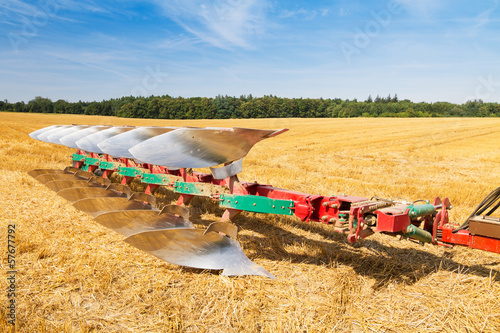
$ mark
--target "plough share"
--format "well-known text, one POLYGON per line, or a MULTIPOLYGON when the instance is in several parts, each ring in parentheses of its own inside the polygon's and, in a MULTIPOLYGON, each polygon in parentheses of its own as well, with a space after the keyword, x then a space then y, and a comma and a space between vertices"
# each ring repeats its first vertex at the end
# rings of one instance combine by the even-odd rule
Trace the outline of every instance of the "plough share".
POLYGON ((306 222, 319 222, 330 225, 337 231, 347 234, 347 240, 352 244, 377 232, 406 238, 419 243, 428 243, 450 247, 457 245, 500 253, 500 218, 491 215, 500 207, 500 188, 493 190, 461 226, 449 221, 449 211, 452 207, 448 198, 413 202, 342 195, 325 196, 308 194, 256 183, 240 181, 237 176, 242 170, 242 160, 253 146, 260 141, 281 134, 288 130, 267 130, 240 128, 144 127, 72 125, 54 125, 30 133, 33 139, 67 146, 77 150, 72 156, 73 165, 63 170, 45 169, 31 170, 29 174, 67 200, 73 203, 74 207, 94 217, 95 221, 125 236, 125 242, 141 250, 174 264, 202 269, 221 270, 223 275, 259 275, 274 278, 272 274, 248 259, 237 239, 237 226, 230 221, 242 211, 295 216, 306 222), (213 223, 205 230, 197 229, 189 220, 189 203, 196 196, 209 197, 225 209, 220 222, 213 223), (168 188, 179 195, 176 205, 166 205, 160 209, 154 194, 161 187, 168 188), (146 187, 143 192, 134 192, 129 185, 133 180, 142 182, 146 187), (195 172, 195 168, 210 168, 210 173, 195 172))

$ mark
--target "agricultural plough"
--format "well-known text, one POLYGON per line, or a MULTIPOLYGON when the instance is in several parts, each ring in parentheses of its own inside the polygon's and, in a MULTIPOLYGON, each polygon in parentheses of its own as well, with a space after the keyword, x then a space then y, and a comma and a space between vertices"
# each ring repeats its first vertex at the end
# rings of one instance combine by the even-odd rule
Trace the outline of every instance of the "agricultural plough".
POLYGON ((73 203, 74 207, 94 217, 95 221, 125 236, 126 243, 173 264, 209 270, 222 270, 222 275, 260 275, 274 278, 272 274, 248 259, 237 240, 237 226, 230 221, 243 211, 269 214, 294 215, 304 222, 318 222, 330 225, 336 231, 347 234, 347 240, 352 244, 377 232, 406 238, 411 241, 451 247, 457 245, 500 253, 500 218, 491 215, 500 207, 500 187, 488 195, 462 225, 449 222, 449 211, 452 207, 448 198, 410 202, 373 197, 369 198, 344 195, 323 196, 292 191, 254 182, 239 181, 238 175, 242 170, 242 160, 253 146, 261 140, 274 137, 288 130, 267 130, 240 128, 146 127, 71 125, 55 125, 32 132, 30 136, 35 139, 77 149, 72 156, 73 165, 62 170, 46 169, 31 170, 29 174, 67 200, 73 203), (196 196, 209 197, 225 210, 220 221, 213 223, 205 230, 197 229, 189 220, 189 203, 196 196), (155 193, 161 186, 178 194, 177 204, 159 207, 155 193), (132 191, 132 182, 143 184, 144 191, 132 191), (210 168, 210 173, 195 172, 199 168, 210 168))

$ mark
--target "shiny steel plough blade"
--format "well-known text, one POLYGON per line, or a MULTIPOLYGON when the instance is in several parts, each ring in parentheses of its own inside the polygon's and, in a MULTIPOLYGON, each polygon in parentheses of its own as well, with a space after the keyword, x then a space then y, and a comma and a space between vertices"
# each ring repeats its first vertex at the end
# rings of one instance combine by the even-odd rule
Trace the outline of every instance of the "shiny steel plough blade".
POLYGON ((92 126, 88 125, 73 125, 71 126, 63 129, 56 132, 54 132, 47 136, 47 138, 48 142, 57 144, 61 145, 63 144, 59 141, 62 137, 92 126))
MULTIPOLYGON (((48 188, 56 192, 58 192, 63 189, 75 187, 100 187, 104 188, 108 187, 111 183, 109 179, 93 175, 90 172, 79 171, 75 173, 73 178, 60 175, 64 178, 57 178, 58 174, 54 175, 55 179, 47 182, 45 184, 48 188)), ((70 169, 74 169, 71 167, 68 167, 64 170, 70 169)))
POLYGON ((45 173, 47 174, 42 174, 36 177, 35 179, 40 182, 40 183, 45 184, 51 181, 58 180, 73 180, 75 179, 86 180, 82 177, 78 177, 73 174, 67 173, 45 173))
POLYGON ((102 187, 71 187, 60 190, 56 194, 71 202, 75 202, 79 200, 88 198, 111 197, 119 197, 126 198, 128 197, 126 193, 119 192, 102 187))
POLYGON ((51 190, 57 192, 67 188, 78 187, 104 187, 103 185, 96 183, 90 182, 86 180, 80 179, 78 179, 74 178, 76 179, 60 180, 55 180, 45 183, 45 186, 51 190))
POLYGON ((62 127, 64 125, 54 125, 39 129, 30 133, 29 136, 34 139, 39 141, 38 136, 45 132, 49 131, 56 128, 62 127))
POLYGON ((98 146, 99 143, 113 137, 118 135, 130 131, 136 127, 124 126, 116 126, 91 134, 80 139, 75 142, 78 147, 83 150, 89 152, 97 153, 98 154, 102 154, 103 152, 98 146))
POLYGON ((210 170, 215 180, 216 179, 224 179, 236 175, 241 172, 242 172, 243 168, 243 164, 242 163, 243 159, 239 159, 238 161, 235 161, 222 167, 215 168, 211 167, 210 166, 210 170))
POLYGON ((48 136, 68 128, 73 127, 70 125, 60 125, 62 126, 51 128, 51 129, 37 135, 37 140, 49 143, 51 142, 48 140, 48 136))
MULTIPOLYGON (((233 224, 222 222, 213 223, 205 230, 195 229, 189 219, 189 211, 185 207, 166 206, 160 213, 156 206, 156 197, 143 193, 132 193, 129 187, 118 184, 110 184, 110 180, 98 177, 91 173, 73 170, 59 170, 42 169, 30 171, 31 175, 62 197, 73 203, 74 207, 91 215, 99 223, 127 237, 126 242, 144 251, 173 264, 202 269, 223 270, 222 275, 257 275, 274 278, 270 273, 247 258, 236 239, 237 227, 233 224)), ((172 128, 150 127, 136 128, 117 126, 65 125, 51 127, 33 132, 32 137, 48 142, 58 143, 81 150, 98 154, 104 153, 116 157, 131 158, 147 163, 169 167, 184 168, 212 167, 225 164, 223 168, 212 169, 212 172, 216 179, 229 177, 242 171, 241 158, 247 155, 252 146, 263 139, 277 135, 285 131, 264 130, 237 128, 172 128)))
POLYGON ((271 273, 251 261, 247 258, 238 242, 230 238, 215 232, 209 232, 204 234, 203 230, 195 229, 168 229, 170 230, 152 231, 144 232, 133 235, 125 239, 125 242, 145 252, 155 256, 170 263, 190 267, 202 269, 223 270, 222 275, 230 276, 239 275, 257 275, 271 278, 275 278, 271 273))
POLYGON ((132 195, 130 199, 119 197, 108 197, 88 198, 79 200, 74 202, 73 206, 77 209, 82 211, 94 217, 95 217, 101 214, 113 211, 138 210, 153 210, 159 212, 154 206, 149 204, 142 201, 134 200, 132 195))
POLYGON ((27 174, 34 178, 44 174, 69 174, 71 173, 65 170, 55 169, 36 169, 29 171, 27 174))
POLYGON ((80 147, 75 142, 87 136, 107 129, 111 127, 112 126, 108 126, 100 125, 98 126, 93 126, 86 128, 80 130, 67 135, 59 139, 60 143, 68 147, 76 149, 80 149, 80 147))
POLYGON ((284 130, 279 131, 239 128, 218 129, 200 128, 180 128, 173 131, 153 137, 129 149, 130 153, 137 159, 146 163, 154 164, 164 166, 187 168, 198 168, 211 167, 240 159, 248 154, 253 145, 266 138, 274 136, 283 132, 284 130))
POLYGON ((104 153, 116 157, 120 157, 133 159, 134 157, 129 151, 130 148, 142 142, 151 138, 177 129, 176 127, 139 127, 107 139, 97 144, 97 145, 104 153))
POLYGON ((161 212, 162 214, 164 213, 168 213, 170 214, 179 216, 187 220, 189 220, 190 216, 190 212, 188 208, 183 206, 175 205, 167 205, 165 206, 164 206, 161 212))
POLYGON ((206 234, 210 232, 216 232, 222 235, 227 236, 230 238, 235 239, 237 238, 237 235, 238 229, 236 225, 232 223, 224 222, 215 222, 211 224, 210 224, 208 228, 205 230, 204 234, 206 234))
POLYGON ((91 173, 87 172, 71 167, 66 167, 61 174, 61 172, 52 172, 52 171, 44 173, 40 171, 39 174, 34 178, 38 181, 45 184, 51 181, 58 180, 70 180, 74 179, 79 180, 88 180, 95 177, 95 175, 91 173), (73 173, 73 170, 77 170, 77 171, 73 173))
POLYGON ((130 198, 132 194, 132 190, 128 186, 115 183, 111 183, 109 179, 96 176, 94 176, 88 180, 88 182, 82 185, 79 183, 75 183, 74 186, 69 186, 58 191, 57 194, 71 202, 75 202, 82 199, 102 197, 117 197, 130 198))
POLYGON ((96 222, 112 230, 125 236, 129 236, 135 234, 147 231, 182 228, 194 228, 192 223, 184 218, 167 213, 158 213, 157 211, 147 210, 126 210, 122 211, 115 211, 101 214, 94 218, 96 222))

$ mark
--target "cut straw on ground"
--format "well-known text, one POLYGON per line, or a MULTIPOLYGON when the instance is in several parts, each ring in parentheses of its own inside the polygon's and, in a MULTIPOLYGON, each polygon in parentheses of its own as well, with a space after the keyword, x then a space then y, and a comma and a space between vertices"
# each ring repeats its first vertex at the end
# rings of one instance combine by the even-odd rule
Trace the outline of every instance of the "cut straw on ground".
MULTIPOLYGON (((243 212, 235 221, 240 228, 239 239, 248 257, 278 277, 275 281, 259 277, 223 277, 214 272, 179 267, 145 254, 123 242, 124 237, 95 223, 91 217, 74 209, 70 204, 27 175, 27 171, 37 168, 63 168, 70 164, 71 148, 31 140, 27 133, 54 124, 90 124, 180 126, 210 126, 264 128, 290 128, 289 132, 257 144, 245 159, 241 179, 314 194, 347 194, 368 197, 404 198, 411 200, 448 196, 452 203, 451 220, 461 223, 487 193, 500 185, 500 119, 287 119, 179 121, 129 119, 87 116, 0 113, 0 204, 3 268, 6 272, 6 238, 8 223, 17 227, 17 332, 405 332, 500 332, 500 255, 466 248, 447 248, 429 245, 423 246, 382 235, 375 235, 355 245, 348 244, 344 236, 336 233, 328 226, 315 223, 306 224, 295 218, 243 212)), ((197 199, 192 209, 195 226, 201 229, 220 218, 222 211, 207 200, 197 199)), ((0 297, 0 331, 12 329, 6 321, 7 281, 3 279, 0 297)))

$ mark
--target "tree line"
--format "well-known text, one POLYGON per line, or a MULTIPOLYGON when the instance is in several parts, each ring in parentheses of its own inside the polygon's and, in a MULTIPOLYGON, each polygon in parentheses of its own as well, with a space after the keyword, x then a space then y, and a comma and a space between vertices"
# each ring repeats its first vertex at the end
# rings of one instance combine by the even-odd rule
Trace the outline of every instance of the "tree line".
POLYGON ((11 103, 6 100, 0 102, 0 111, 11 112, 19 112, 96 115, 136 118, 173 119, 218 119, 241 118, 280 118, 293 117, 312 118, 331 117, 336 118, 359 117, 500 117, 500 103, 485 103, 481 100, 468 101, 463 104, 456 104, 445 102, 438 102, 432 103, 422 102, 416 103, 409 100, 399 100, 397 95, 384 97, 377 96, 373 99, 370 95, 365 101, 336 99, 284 98, 270 95, 261 97, 256 97, 243 95, 239 97, 223 96, 219 95, 214 98, 200 97, 184 98, 165 96, 136 97, 130 96, 96 102, 70 102, 60 99, 54 102, 49 99, 38 96, 26 103, 22 102, 11 103))

